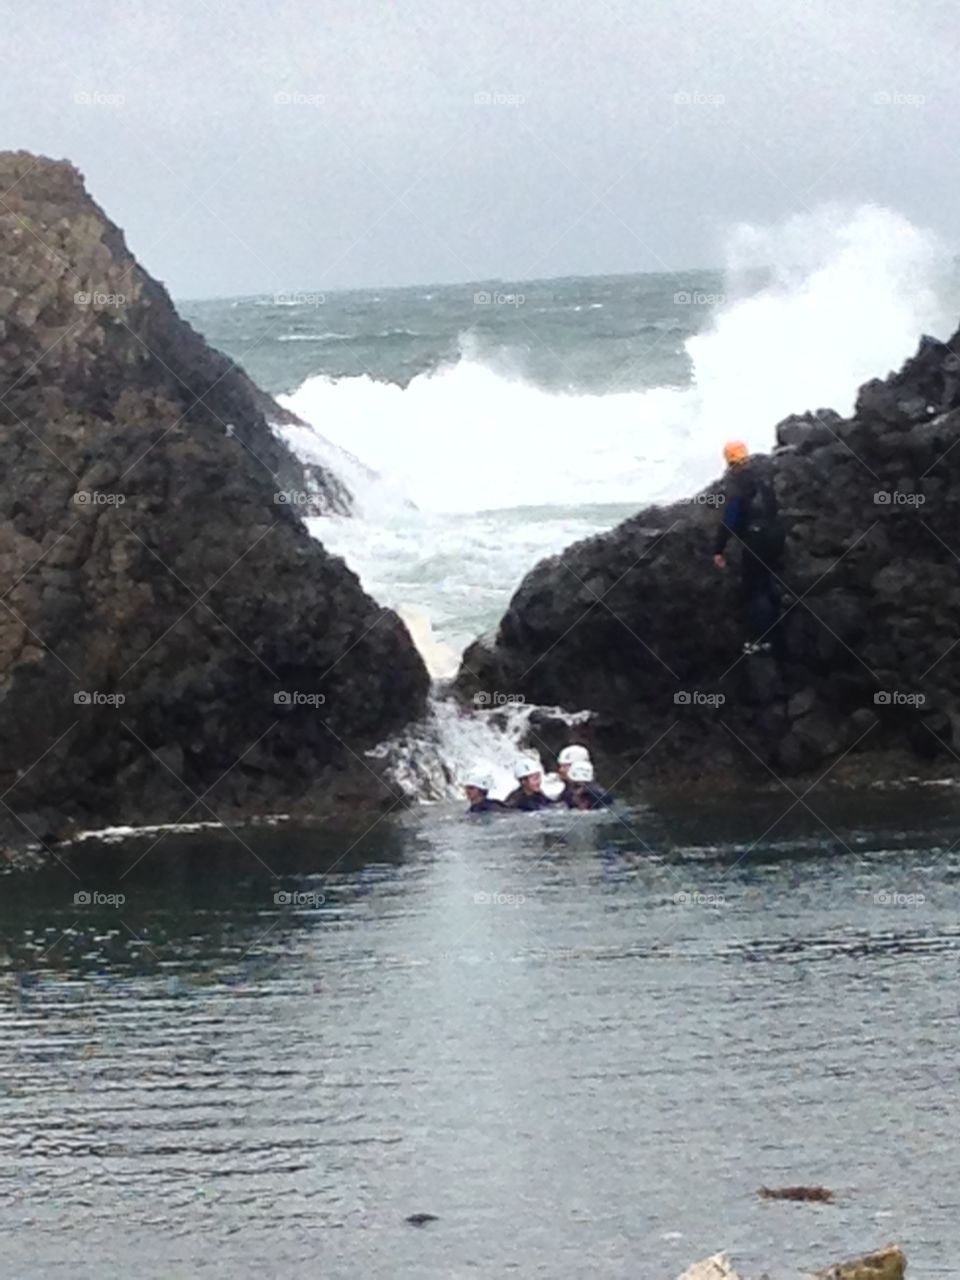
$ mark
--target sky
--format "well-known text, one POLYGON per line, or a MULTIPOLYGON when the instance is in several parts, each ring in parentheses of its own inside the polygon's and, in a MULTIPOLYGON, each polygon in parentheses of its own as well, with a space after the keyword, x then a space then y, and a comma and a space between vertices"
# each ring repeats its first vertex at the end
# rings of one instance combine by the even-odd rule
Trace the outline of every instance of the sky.
POLYGON ((73 160, 144 266, 180 298, 478 280, 666 270, 720 265, 729 228, 740 223, 768 224, 833 201, 888 206, 955 245, 960 218, 960 115, 956 68, 960 27, 952 0, 544 0, 65 0, 46 5, 0 0, 5 49, 0 105, 3 145, 73 160))

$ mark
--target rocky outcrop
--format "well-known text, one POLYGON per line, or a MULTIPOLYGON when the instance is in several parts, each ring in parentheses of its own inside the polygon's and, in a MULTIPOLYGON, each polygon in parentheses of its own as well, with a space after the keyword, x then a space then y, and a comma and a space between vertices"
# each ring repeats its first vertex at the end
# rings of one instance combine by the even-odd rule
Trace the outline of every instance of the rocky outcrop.
MULTIPOLYGON (((812 1273, 819 1280, 904 1280, 906 1268, 906 1257, 896 1245, 889 1245, 880 1250, 812 1273)), ((676 1280, 741 1280, 739 1273, 735 1270, 726 1254, 721 1252, 692 1265, 676 1280)))
POLYGON ((482 689, 523 695, 530 702, 594 710, 593 745, 623 777, 622 785, 651 776, 767 779, 842 766, 853 776, 900 776, 905 768, 954 769, 960 752, 960 369, 960 334, 947 345, 927 341, 898 374, 866 384, 849 419, 823 409, 780 423, 772 461, 776 488, 788 532, 783 608, 784 662, 769 656, 745 657, 736 570, 720 574, 712 564, 711 543, 722 497, 720 482, 685 503, 646 509, 608 534, 587 540, 540 564, 523 580, 495 636, 477 642, 465 655, 457 686, 467 697, 482 689))
POLYGON ((4 464, 0 489, 0 780, 3 816, 15 830, 49 834, 72 822, 157 821, 242 814, 335 800, 343 782, 354 802, 395 800, 368 768, 360 752, 422 713, 428 676, 399 618, 368 599, 351 571, 307 535, 300 513, 348 510, 349 496, 333 475, 315 467, 309 479, 268 426, 285 412, 178 317, 164 289, 135 263, 120 233, 86 194, 80 175, 67 164, 9 152, 0 156, 0 429, 4 464))
POLYGON ((879 1251, 827 1267, 815 1273, 818 1280, 904 1280, 906 1269, 906 1257, 900 1248, 895 1245, 888 1245, 879 1251))

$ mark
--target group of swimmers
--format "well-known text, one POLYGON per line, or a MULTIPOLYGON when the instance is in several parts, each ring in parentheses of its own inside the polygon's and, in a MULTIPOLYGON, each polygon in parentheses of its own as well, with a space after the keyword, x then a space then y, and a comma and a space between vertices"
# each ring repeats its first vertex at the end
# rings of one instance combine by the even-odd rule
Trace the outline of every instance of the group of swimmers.
POLYGON ((614 797, 595 783, 593 766, 587 747, 575 744, 563 748, 559 754, 556 772, 544 776, 540 762, 532 757, 522 757, 515 763, 514 775, 518 785, 503 801, 490 798, 493 781, 489 773, 482 769, 471 772, 465 780, 464 788, 470 804, 469 813, 482 813, 510 810, 529 812, 563 806, 572 809, 589 810, 610 807, 614 797))

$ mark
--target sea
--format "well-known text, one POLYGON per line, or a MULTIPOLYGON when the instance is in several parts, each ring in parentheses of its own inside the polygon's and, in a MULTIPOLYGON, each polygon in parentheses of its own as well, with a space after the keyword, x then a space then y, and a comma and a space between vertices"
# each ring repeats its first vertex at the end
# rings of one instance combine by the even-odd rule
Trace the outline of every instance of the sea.
POLYGON ((328 1277, 332 1280, 673 1279, 697 1258, 727 1248, 745 1276, 780 1280, 896 1238, 918 1277, 956 1276, 960 1237, 955 1201, 957 1102, 953 1066, 960 943, 959 801, 952 787, 903 783, 859 793, 818 785, 799 803, 787 786, 736 795, 655 793, 605 814, 518 815, 469 822, 457 785, 467 765, 492 759, 505 786, 528 708, 515 708, 506 730, 461 712, 444 693, 463 646, 495 626, 520 580, 538 561, 650 504, 689 494, 718 475, 725 438, 769 449, 778 419, 811 408, 851 409, 859 383, 898 367, 925 333, 949 337, 960 309, 954 260, 933 236, 888 209, 829 210, 773 228, 739 228, 714 271, 330 291, 315 263, 275 293, 179 302, 182 315, 309 425, 280 431, 299 454, 337 469, 356 495, 354 516, 312 519, 309 530, 356 571, 369 594, 407 617, 436 678, 428 723, 407 735, 393 783, 412 808, 362 829, 257 822, 239 829, 103 833, 24 868, 0 867, 0 1272, 19 1277, 328 1277), (833 1204, 761 1200, 760 1186, 826 1184, 833 1204))

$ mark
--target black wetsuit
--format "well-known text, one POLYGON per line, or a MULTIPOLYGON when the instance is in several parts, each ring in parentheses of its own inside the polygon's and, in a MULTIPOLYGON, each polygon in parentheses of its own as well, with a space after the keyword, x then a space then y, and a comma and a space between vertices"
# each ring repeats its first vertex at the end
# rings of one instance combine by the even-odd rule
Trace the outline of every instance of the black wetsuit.
POLYGON ((586 810, 610 807, 614 801, 613 795, 592 783, 584 784, 579 799, 572 785, 568 782, 560 799, 568 808, 586 810))
POLYGON ((552 807, 556 802, 552 801, 542 792, 529 793, 518 787, 507 797, 505 804, 507 808, 523 811, 532 811, 552 807))
POLYGON ((503 802, 486 797, 484 798, 470 805, 468 812, 472 814, 502 811, 507 807, 503 802))
POLYGON ((741 545, 740 566, 741 582, 749 641, 765 639, 779 652, 782 642, 777 622, 780 612, 779 579, 782 573, 785 538, 777 507, 769 458, 752 458, 731 468, 727 478, 723 519, 717 531, 714 554, 723 554, 730 538, 734 537, 741 545))

